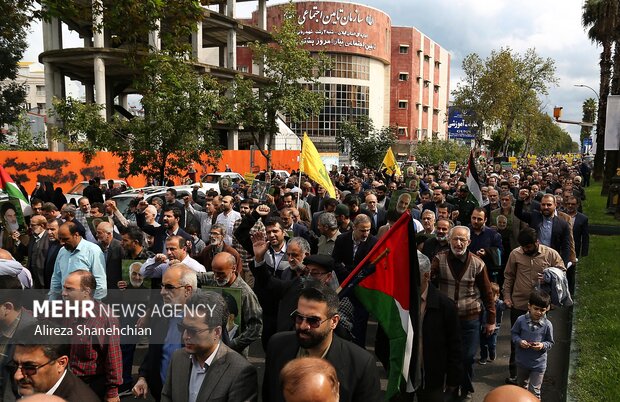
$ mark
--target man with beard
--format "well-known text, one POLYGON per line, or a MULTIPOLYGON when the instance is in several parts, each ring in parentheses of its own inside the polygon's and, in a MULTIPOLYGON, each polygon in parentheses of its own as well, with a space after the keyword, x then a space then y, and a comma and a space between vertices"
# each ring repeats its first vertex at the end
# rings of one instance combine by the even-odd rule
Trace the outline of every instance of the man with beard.
POLYGON ((523 211, 523 200, 526 196, 525 192, 521 190, 515 206, 515 215, 537 231, 538 239, 541 244, 551 247, 559 253, 565 265, 570 261, 571 247, 571 229, 569 223, 560 218, 556 209, 556 201, 554 196, 550 194, 546 194, 541 200, 540 205, 540 211, 533 210, 529 212, 523 211))
POLYGON ((238 274, 242 271, 242 261, 240 256, 236 249, 224 242, 224 239, 226 235, 226 228, 221 224, 217 223, 211 227, 209 245, 196 256, 196 260, 204 266, 207 272, 212 270, 212 261, 216 255, 222 252, 228 253, 234 256, 236 262, 235 265, 235 273, 238 274))
POLYGON ((195 209, 189 201, 189 199, 184 199, 185 204, 185 208, 186 214, 192 215, 194 219, 199 222, 200 228, 201 237, 205 242, 209 237, 210 231, 212 226, 215 222, 219 213, 216 208, 214 204, 213 199, 206 201, 205 206, 205 211, 199 211, 195 209))
POLYGON ((47 222, 45 218, 41 215, 34 215, 30 220, 30 225, 31 234, 27 252, 28 256, 28 261, 26 267, 31 273, 33 277, 33 283, 35 288, 40 289, 44 289, 44 272, 45 258, 47 254, 49 246, 49 237, 46 230, 47 222))
POLYGON ((464 226, 455 226, 449 233, 450 250, 440 253, 432 259, 432 277, 438 284, 439 290, 453 301, 457 307, 459 318, 459 324, 463 348, 463 365, 465 374, 460 383, 460 398, 465 399, 469 398, 474 391, 472 382, 473 376, 473 364, 479 345, 480 323, 479 319, 482 308, 480 301, 481 297, 487 312, 487 321, 484 331, 490 335, 495 329, 495 303, 486 267, 482 259, 467 250, 471 242, 470 229, 464 226))
MULTIPOLYGON (((588 217, 585 215, 577 211, 578 199, 574 196, 570 196, 565 199, 565 211, 569 216, 571 221, 576 254, 576 258, 584 257, 588 255, 589 249, 589 230, 588 217)), ((575 278, 576 264, 573 264, 567 271, 567 277, 571 294, 575 293, 574 292, 575 278)))
POLYGON ((298 357, 314 357, 323 358, 331 363, 336 370, 340 385, 340 402, 365 401, 373 402, 382 400, 380 389, 379 376, 374 357, 367 351, 334 335, 334 331, 340 319, 338 312, 339 301, 338 296, 334 290, 320 283, 308 282, 301 291, 296 309, 292 314, 295 324, 295 332, 282 332, 273 336, 267 349, 265 364, 265 375, 263 385, 263 401, 280 402, 284 401, 279 373, 288 362, 298 357))
POLYGON ((228 401, 256 401, 258 390, 257 372, 255 367, 232 350, 222 342, 223 334, 223 326, 226 320, 227 312, 226 303, 222 296, 214 292, 203 292, 193 295, 187 302, 187 312, 178 326, 185 346, 175 351, 172 357, 166 381, 161 394, 161 399, 166 402, 179 401, 199 401, 203 402, 228 401))
POLYGON ((486 214, 484 208, 476 207, 472 213, 470 218, 471 240, 469 250, 483 260, 492 281, 498 283, 502 282, 501 264, 500 257, 503 252, 503 247, 501 235, 494 229, 490 228, 485 224, 486 220, 486 214))
POLYGON ((112 223, 108 222, 101 222, 96 228, 96 236, 105 258, 106 265, 107 289, 113 289, 117 288, 117 284, 122 278, 122 260, 124 256, 124 251, 120 241, 113 238, 114 227, 112 223))
MULTIPOLYGON (((550 267, 565 269, 564 262, 557 251, 540 243, 536 230, 532 228, 526 228, 519 233, 518 240, 520 246, 512 251, 508 259, 504 275, 503 293, 505 306, 510 308, 511 326, 516 322, 517 318, 528 311, 529 296, 535 286, 542 277, 543 269, 550 267)), ((511 354, 509 362, 510 377, 505 380, 509 383, 516 384, 515 345, 511 343, 511 354)))
POLYGON ((48 249, 45 255, 45 259, 43 271, 43 289, 50 289, 51 279, 54 271, 54 267, 58 254, 62 247, 62 245, 58 239, 59 226, 63 223, 56 219, 53 219, 48 221, 46 227, 46 232, 48 236, 48 249))
POLYGON ((387 187, 384 185, 380 185, 374 190, 376 191, 377 203, 378 206, 387 210, 389 206, 390 202, 390 198, 386 195, 387 191, 387 187))
POLYGON ((237 352, 247 356, 248 350, 250 345, 261 336, 263 312, 256 295, 243 279, 238 275, 237 271, 238 259, 233 255, 225 251, 222 251, 214 256, 211 266, 212 272, 204 274, 199 274, 199 283, 203 283, 209 286, 214 286, 226 288, 236 288, 241 289, 241 324, 237 335, 229 341, 228 346, 237 352))
POLYGON ((435 237, 429 239, 425 241, 422 253, 432 260, 438 253, 448 250, 450 247, 448 240, 448 234, 453 225, 451 221, 445 218, 441 218, 436 222, 435 237))
POLYGON ((101 300, 106 296, 107 292, 106 286, 107 282, 105 256, 98 245, 87 241, 79 234, 77 225, 73 222, 66 222, 59 227, 58 234, 58 240, 65 245, 59 252, 55 262, 54 269, 51 279, 49 296, 53 299, 59 297, 61 293, 63 284, 70 273, 77 270, 87 270, 92 273, 96 281, 96 289, 94 292, 94 299, 101 300))
POLYGON ((232 239, 234 227, 234 223, 242 217, 239 212, 233 210, 233 205, 234 199, 230 196, 224 196, 222 199, 222 212, 217 216, 216 223, 223 224, 226 230, 226 234, 224 238, 224 242, 228 245, 232 245, 232 239))
POLYGON ((180 236, 171 236, 166 241, 166 255, 162 254, 157 254, 153 257, 146 260, 142 266, 141 273, 145 278, 161 278, 166 270, 172 265, 177 263, 181 263, 196 272, 206 272, 205 267, 197 261, 190 257, 185 244, 185 240, 180 236))
POLYGON ((422 214, 421 221, 424 229, 422 233, 428 235, 435 235, 435 215, 433 211, 429 210, 425 210, 422 214))
POLYGON ((146 398, 149 391, 155 400, 159 402, 163 383, 165 383, 173 353, 182 347, 183 340, 181 331, 177 327, 182 321, 182 308, 198 287, 196 273, 183 264, 175 264, 163 274, 160 293, 165 306, 172 307, 177 314, 171 317, 151 317, 152 327, 152 335, 149 339, 148 351, 139 370, 138 379, 132 390, 133 395, 137 397, 146 398))
POLYGON ((158 253, 166 253, 166 240, 172 236, 182 236, 186 241, 191 243, 193 239, 187 232, 180 228, 179 223, 181 215, 181 211, 177 208, 168 209, 163 212, 163 224, 157 227, 146 224, 144 211, 148 206, 147 202, 143 200, 138 203, 139 212, 136 215, 137 225, 147 234, 154 236, 154 247, 151 251, 158 253))

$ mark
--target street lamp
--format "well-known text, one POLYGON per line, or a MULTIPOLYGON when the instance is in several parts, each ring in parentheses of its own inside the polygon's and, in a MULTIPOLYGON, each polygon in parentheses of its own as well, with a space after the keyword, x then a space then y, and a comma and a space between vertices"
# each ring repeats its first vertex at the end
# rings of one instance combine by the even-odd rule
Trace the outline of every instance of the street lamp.
POLYGON ((597 91, 596 91, 591 87, 587 85, 583 84, 574 84, 575 87, 578 87, 587 88, 591 90, 595 93, 596 96, 598 101, 600 101, 600 97, 597 91))

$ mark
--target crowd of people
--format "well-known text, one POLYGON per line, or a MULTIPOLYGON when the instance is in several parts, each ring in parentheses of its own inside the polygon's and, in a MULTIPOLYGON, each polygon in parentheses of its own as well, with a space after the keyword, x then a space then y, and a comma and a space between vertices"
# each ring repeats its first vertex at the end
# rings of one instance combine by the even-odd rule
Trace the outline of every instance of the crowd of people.
MULTIPOLYGON (((120 191, 112 184, 106 193, 94 179, 77 203, 57 205, 36 188, 29 199, 33 214, 27 218, 28 230, 19 228, 16 208, 11 202, 1 205, 2 231, 0 235, 0 388, 5 402, 36 393, 51 393, 71 401, 119 401, 119 394, 165 401, 258 400, 259 392, 257 368, 248 361, 249 346, 259 340, 266 355, 262 401, 304 401, 310 393, 324 395, 324 401, 380 401, 382 397, 376 358, 387 369, 390 363, 386 336, 379 327, 374 346, 367 341, 369 314, 355 296, 339 297, 335 290, 403 214, 409 213, 416 227, 421 289, 422 342, 417 352, 422 355, 421 373, 416 372, 416 397, 418 401, 471 400, 475 365, 493 364, 497 356, 497 336, 504 310, 510 311, 511 355, 506 382, 527 388, 539 399, 548 351, 553 345, 553 326, 545 314, 552 305, 571 305, 578 260, 589 253, 588 219, 581 211, 590 169, 585 161, 548 158, 510 168, 480 158, 478 170, 481 203, 477 202, 466 182, 466 166, 450 171, 447 165, 405 168, 403 177, 380 170, 346 167, 330 172, 336 195, 294 170, 286 181, 262 171, 256 178, 271 187, 262 199, 251 199, 252 185, 239 179, 221 193, 212 190, 203 195, 198 184, 192 193, 178 200, 175 188, 168 188, 164 198, 145 199, 138 193, 130 211, 120 211, 112 197, 120 191), (130 321, 131 325, 154 328, 144 360, 137 361, 135 344, 110 335, 105 339, 79 339, 68 345, 50 338, 26 341, 36 322, 14 293, 1 290, 46 289, 51 299, 107 301, 112 292, 145 289, 145 278, 162 298, 153 304, 180 306, 216 306, 206 314, 186 314, 158 320, 130 321), (240 306, 201 286, 240 289, 240 306), (140 260, 123 274, 123 260, 140 260), (238 326, 230 317, 241 316, 238 326), (132 365, 139 365, 137 380, 132 365), (92 217, 100 218, 93 228, 92 217)), ((115 324, 108 317, 83 318, 85 325, 107 327, 115 324)))

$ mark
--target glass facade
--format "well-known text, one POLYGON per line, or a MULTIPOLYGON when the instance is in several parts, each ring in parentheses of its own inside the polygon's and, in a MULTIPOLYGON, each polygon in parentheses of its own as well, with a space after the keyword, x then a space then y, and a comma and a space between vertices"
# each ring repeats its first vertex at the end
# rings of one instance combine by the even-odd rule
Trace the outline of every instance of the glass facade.
MULTIPOLYGON (((324 83, 308 85, 308 89, 317 92, 323 93, 325 97, 324 105, 319 115, 312 116, 307 120, 301 122, 293 123, 287 118, 287 123, 298 136, 302 136, 305 131, 311 137, 335 137, 341 121, 369 115, 369 85, 363 85, 324 83)), ((370 77, 370 60, 365 57, 343 54, 328 54, 331 61, 330 69, 326 70, 322 77, 334 78, 345 78, 369 81, 370 77)), ((317 147, 324 148, 318 144, 317 147)))

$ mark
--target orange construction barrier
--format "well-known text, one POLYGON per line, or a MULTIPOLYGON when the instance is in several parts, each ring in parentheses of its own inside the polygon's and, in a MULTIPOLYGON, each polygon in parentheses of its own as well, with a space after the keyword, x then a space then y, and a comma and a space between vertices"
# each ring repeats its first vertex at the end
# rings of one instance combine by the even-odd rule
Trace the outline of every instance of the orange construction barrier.
MULTIPOLYGON (((80 152, 19 151, 0 151, 0 163, 12 177, 14 181, 19 181, 31 194, 37 181, 42 182, 51 181, 55 187, 61 187, 65 193, 70 190, 76 183, 96 177, 108 179, 120 179, 118 169, 121 160, 108 152, 99 152, 88 165, 84 162, 80 152)), ((236 151, 224 150, 216 171, 224 171, 226 164, 230 167, 232 171, 242 174, 266 168, 266 160, 258 150, 254 151, 244 150, 236 151), (250 166, 250 152, 254 152, 254 168, 250 166)), ((272 151, 272 168, 290 171, 299 169, 299 151, 272 151)), ((124 178, 131 187, 143 187, 146 183, 146 177, 141 175, 124 178)), ((206 167, 205 160, 194 163, 194 167, 201 176, 214 170, 206 167)), ((182 184, 182 178, 174 177, 175 184, 182 184)))

